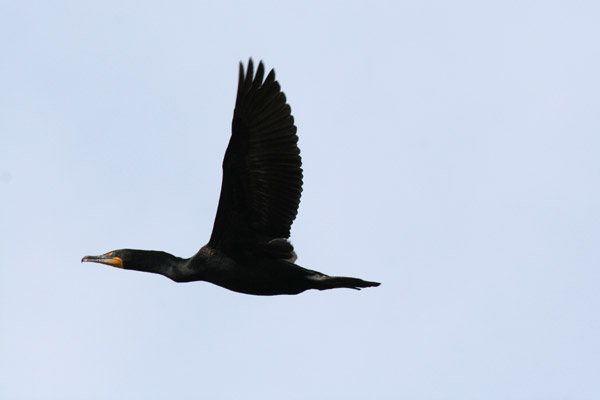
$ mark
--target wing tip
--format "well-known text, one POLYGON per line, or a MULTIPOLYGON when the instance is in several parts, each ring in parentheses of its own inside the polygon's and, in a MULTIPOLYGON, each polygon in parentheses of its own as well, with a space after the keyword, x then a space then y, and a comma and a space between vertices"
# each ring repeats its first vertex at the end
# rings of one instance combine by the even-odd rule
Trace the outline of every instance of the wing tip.
POLYGON ((263 60, 260 60, 256 69, 256 74, 254 67, 254 62, 252 57, 249 57, 246 70, 244 68, 244 64, 241 60, 239 64, 240 74, 240 83, 248 79, 256 86, 261 86, 267 83, 275 82, 275 70, 276 69, 272 68, 267 75, 266 79, 264 79, 264 73, 266 70, 263 60))

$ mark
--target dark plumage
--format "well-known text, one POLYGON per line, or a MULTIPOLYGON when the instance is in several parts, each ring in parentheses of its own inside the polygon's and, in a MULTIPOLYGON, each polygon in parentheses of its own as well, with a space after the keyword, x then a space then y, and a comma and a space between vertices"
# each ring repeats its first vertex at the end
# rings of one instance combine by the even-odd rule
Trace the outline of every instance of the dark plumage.
POLYGON ((264 79, 264 66, 260 61, 255 75, 253 61, 249 60, 247 72, 240 63, 238 91, 232 124, 232 135, 224 157, 221 193, 213 230, 208 244, 203 247, 191 258, 183 259, 164 252, 126 249, 113 251, 100 256, 86 256, 81 260, 106 264, 121 268, 162 274, 177 282, 206 281, 237 292, 259 295, 297 294, 309 289, 359 288, 379 286, 379 283, 348 277, 333 277, 295 265, 294 248, 288 240, 291 226, 297 214, 302 188, 302 174, 300 153, 293 116, 273 70, 264 79))

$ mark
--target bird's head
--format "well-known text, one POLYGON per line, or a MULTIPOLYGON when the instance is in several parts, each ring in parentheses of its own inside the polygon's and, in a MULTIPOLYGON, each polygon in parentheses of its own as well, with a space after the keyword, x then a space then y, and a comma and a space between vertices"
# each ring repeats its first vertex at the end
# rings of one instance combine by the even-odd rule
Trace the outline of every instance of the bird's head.
POLYGON ((122 249, 120 250, 116 250, 97 256, 86 256, 82 258, 81 262, 94 262, 108 265, 119 268, 126 268, 125 265, 130 265, 132 258, 132 250, 126 249, 122 249))
POLYGON ((180 264, 185 261, 168 253, 160 251, 137 250, 129 249, 121 249, 119 250, 114 250, 98 256, 86 256, 82 258, 81 262, 92 262, 104 264, 119 268, 147 272, 159 273, 169 277, 174 273, 173 267, 177 267, 180 264))

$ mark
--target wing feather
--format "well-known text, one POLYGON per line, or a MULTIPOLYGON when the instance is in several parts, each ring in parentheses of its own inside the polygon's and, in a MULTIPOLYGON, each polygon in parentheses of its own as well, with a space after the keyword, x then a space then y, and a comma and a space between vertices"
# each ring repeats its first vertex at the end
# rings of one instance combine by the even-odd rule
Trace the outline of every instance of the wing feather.
POLYGON ((265 67, 260 61, 255 75, 253 62, 250 58, 246 72, 240 62, 238 91, 232 124, 232 134, 223 163, 223 179, 218 209, 209 245, 219 249, 231 255, 246 256, 256 250, 264 254, 270 251, 278 257, 286 256, 293 251, 293 246, 282 246, 281 242, 272 239, 289 238, 291 226, 297 214, 302 188, 302 175, 300 151, 297 145, 298 139, 290 107, 272 69, 264 80, 265 67))

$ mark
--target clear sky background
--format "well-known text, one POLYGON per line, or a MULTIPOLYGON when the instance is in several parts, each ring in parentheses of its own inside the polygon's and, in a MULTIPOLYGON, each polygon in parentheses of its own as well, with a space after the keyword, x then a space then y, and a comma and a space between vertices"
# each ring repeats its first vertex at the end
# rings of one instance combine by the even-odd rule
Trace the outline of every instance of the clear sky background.
POLYGON ((0 2, 0 399, 600 399, 600 4, 595 1, 497 1, 332 2, 78 1, 30 2, 9 0, 0 2), (347 275, 383 282, 380 288, 307 292, 298 296, 256 297, 234 293, 206 283, 176 284, 161 276, 80 263, 81 256, 122 248, 161 249, 188 258, 209 240, 220 189, 222 158, 229 138, 239 62, 251 56, 275 70, 296 117, 305 173, 304 193, 291 236, 302 266, 336 275, 347 275))

